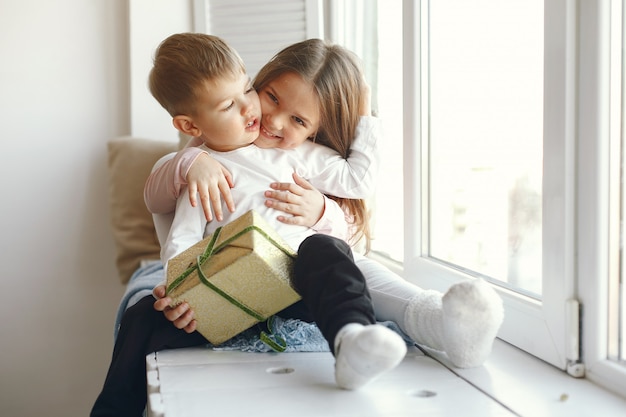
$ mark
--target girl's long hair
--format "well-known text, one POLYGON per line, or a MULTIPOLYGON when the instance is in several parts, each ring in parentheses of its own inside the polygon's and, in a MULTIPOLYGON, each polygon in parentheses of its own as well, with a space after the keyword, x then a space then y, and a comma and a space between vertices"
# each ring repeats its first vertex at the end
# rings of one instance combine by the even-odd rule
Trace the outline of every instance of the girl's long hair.
MULTIPOLYGON (((345 159, 349 158, 351 146, 355 138, 363 100, 367 99, 363 95, 365 80, 359 59, 355 54, 343 47, 318 39, 310 39, 292 45, 277 53, 259 72, 254 81, 254 87, 259 91, 269 83, 283 74, 289 72, 298 74, 315 88, 319 99, 320 109, 320 126, 313 141, 334 149, 345 159)), ((369 214, 364 199, 349 199, 330 196, 351 216, 355 232, 352 238, 352 244, 365 238, 366 250, 369 250, 371 236, 369 222, 369 214)))

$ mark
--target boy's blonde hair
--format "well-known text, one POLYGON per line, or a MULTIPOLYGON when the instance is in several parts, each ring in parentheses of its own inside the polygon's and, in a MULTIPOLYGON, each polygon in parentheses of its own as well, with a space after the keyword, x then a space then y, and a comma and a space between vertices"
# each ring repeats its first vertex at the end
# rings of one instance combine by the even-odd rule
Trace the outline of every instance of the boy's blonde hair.
POLYGON ((169 36, 158 47, 153 62, 153 67, 149 76, 149 87, 152 94, 172 117, 179 115, 194 115, 197 97, 196 92, 203 83, 223 77, 233 77, 246 72, 244 64, 238 53, 219 37, 197 33, 182 33, 169 36))
MULTIPOLYGON (((313 86, 318 96, 320 108, 320 125, 313 141, 335 149, 343 158, 348 158, 360 118, 360 111, 364 100, 365 80, 359 59, 354 53, 343 47, 329 43, 320 39, 310 39, 289 46, 276 54, 259 72, 254 81, 254 87, 259 91, 276 78, 285 73, 295 73, 313 86)), ((366 237, 366 248, 369 249, 370 236, 369 215, 364 200, 346 199, 331 197, 353 216, 357 240, 362 237, 366 237)))

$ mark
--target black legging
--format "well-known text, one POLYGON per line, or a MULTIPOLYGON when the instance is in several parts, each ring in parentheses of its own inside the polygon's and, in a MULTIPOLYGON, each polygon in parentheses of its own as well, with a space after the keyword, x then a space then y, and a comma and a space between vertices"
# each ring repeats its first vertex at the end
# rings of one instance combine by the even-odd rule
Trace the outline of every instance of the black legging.
MULTIPOLYGON (((343 241, 326 235, 317 234, 306 239, 301 245, 295 262, 293 282, 294 288, 302 295, 302 301, 278 313, 281 317, 315 321, 334 353, 334 336, 347 323, 373 324, 375 320, 370 297, 363 275, 355 265, 350 247, 343 241)), ((103 388, 95 403, 90 415, 94 417, 140 417, 147 403, 145 355, 161 350, 195 346, 209 343, 199 332, 189 334, 174 327, 162 313, 153 309, 154 298, 148 295, 124 313, 114 348, 111 362, 103 388)))

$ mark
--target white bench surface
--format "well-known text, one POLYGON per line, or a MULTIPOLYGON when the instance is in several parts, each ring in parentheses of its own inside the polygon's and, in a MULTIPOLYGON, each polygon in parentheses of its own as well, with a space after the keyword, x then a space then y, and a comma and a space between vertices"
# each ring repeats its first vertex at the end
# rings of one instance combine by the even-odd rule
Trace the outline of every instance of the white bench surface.
POLYGON ((252 416, 345 417, 387 416, 405 417, 413 415, 460 416, 471 417, 512 416, 516 415, 454 374, 435 360, 422 354, 418 349, 412 348, 399 366, 356 392, 338 389, 334 380, 334 358, 329 352, 309 353, 248 353, 236 351, 215 351, 199 347, 164 351, 147 356, 148 370, 149 416, 158 417, 252 416))

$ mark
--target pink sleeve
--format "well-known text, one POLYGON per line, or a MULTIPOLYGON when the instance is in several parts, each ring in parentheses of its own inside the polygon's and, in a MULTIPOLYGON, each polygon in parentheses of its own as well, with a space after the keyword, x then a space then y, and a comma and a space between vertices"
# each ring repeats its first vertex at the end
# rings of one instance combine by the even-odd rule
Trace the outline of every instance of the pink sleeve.
MULTIPOLYGON (((182 188, 187 185, 186 180, 186 176, 189 169, 197 157, 205 151, 194 146, 188 146, 172 156, 171 154, 160 159, 155 165, 151 173, 146 182, 144 189, 144 201, 149 211, 154 214, 162 214, 174 212, 176 207, 176 201, 181 192, 182 188)), ((194 142, 191 140, 190 145, 194 142)))
POLYGON ((319 233, 325 234, 347 241, 348 239, 348 227, 346 219, 346 214, 340 206, 333 200, 325 196, 324 195, 325 202, 325 206, 323 215, 317 223, 311 227, 314 230, 319 233))

